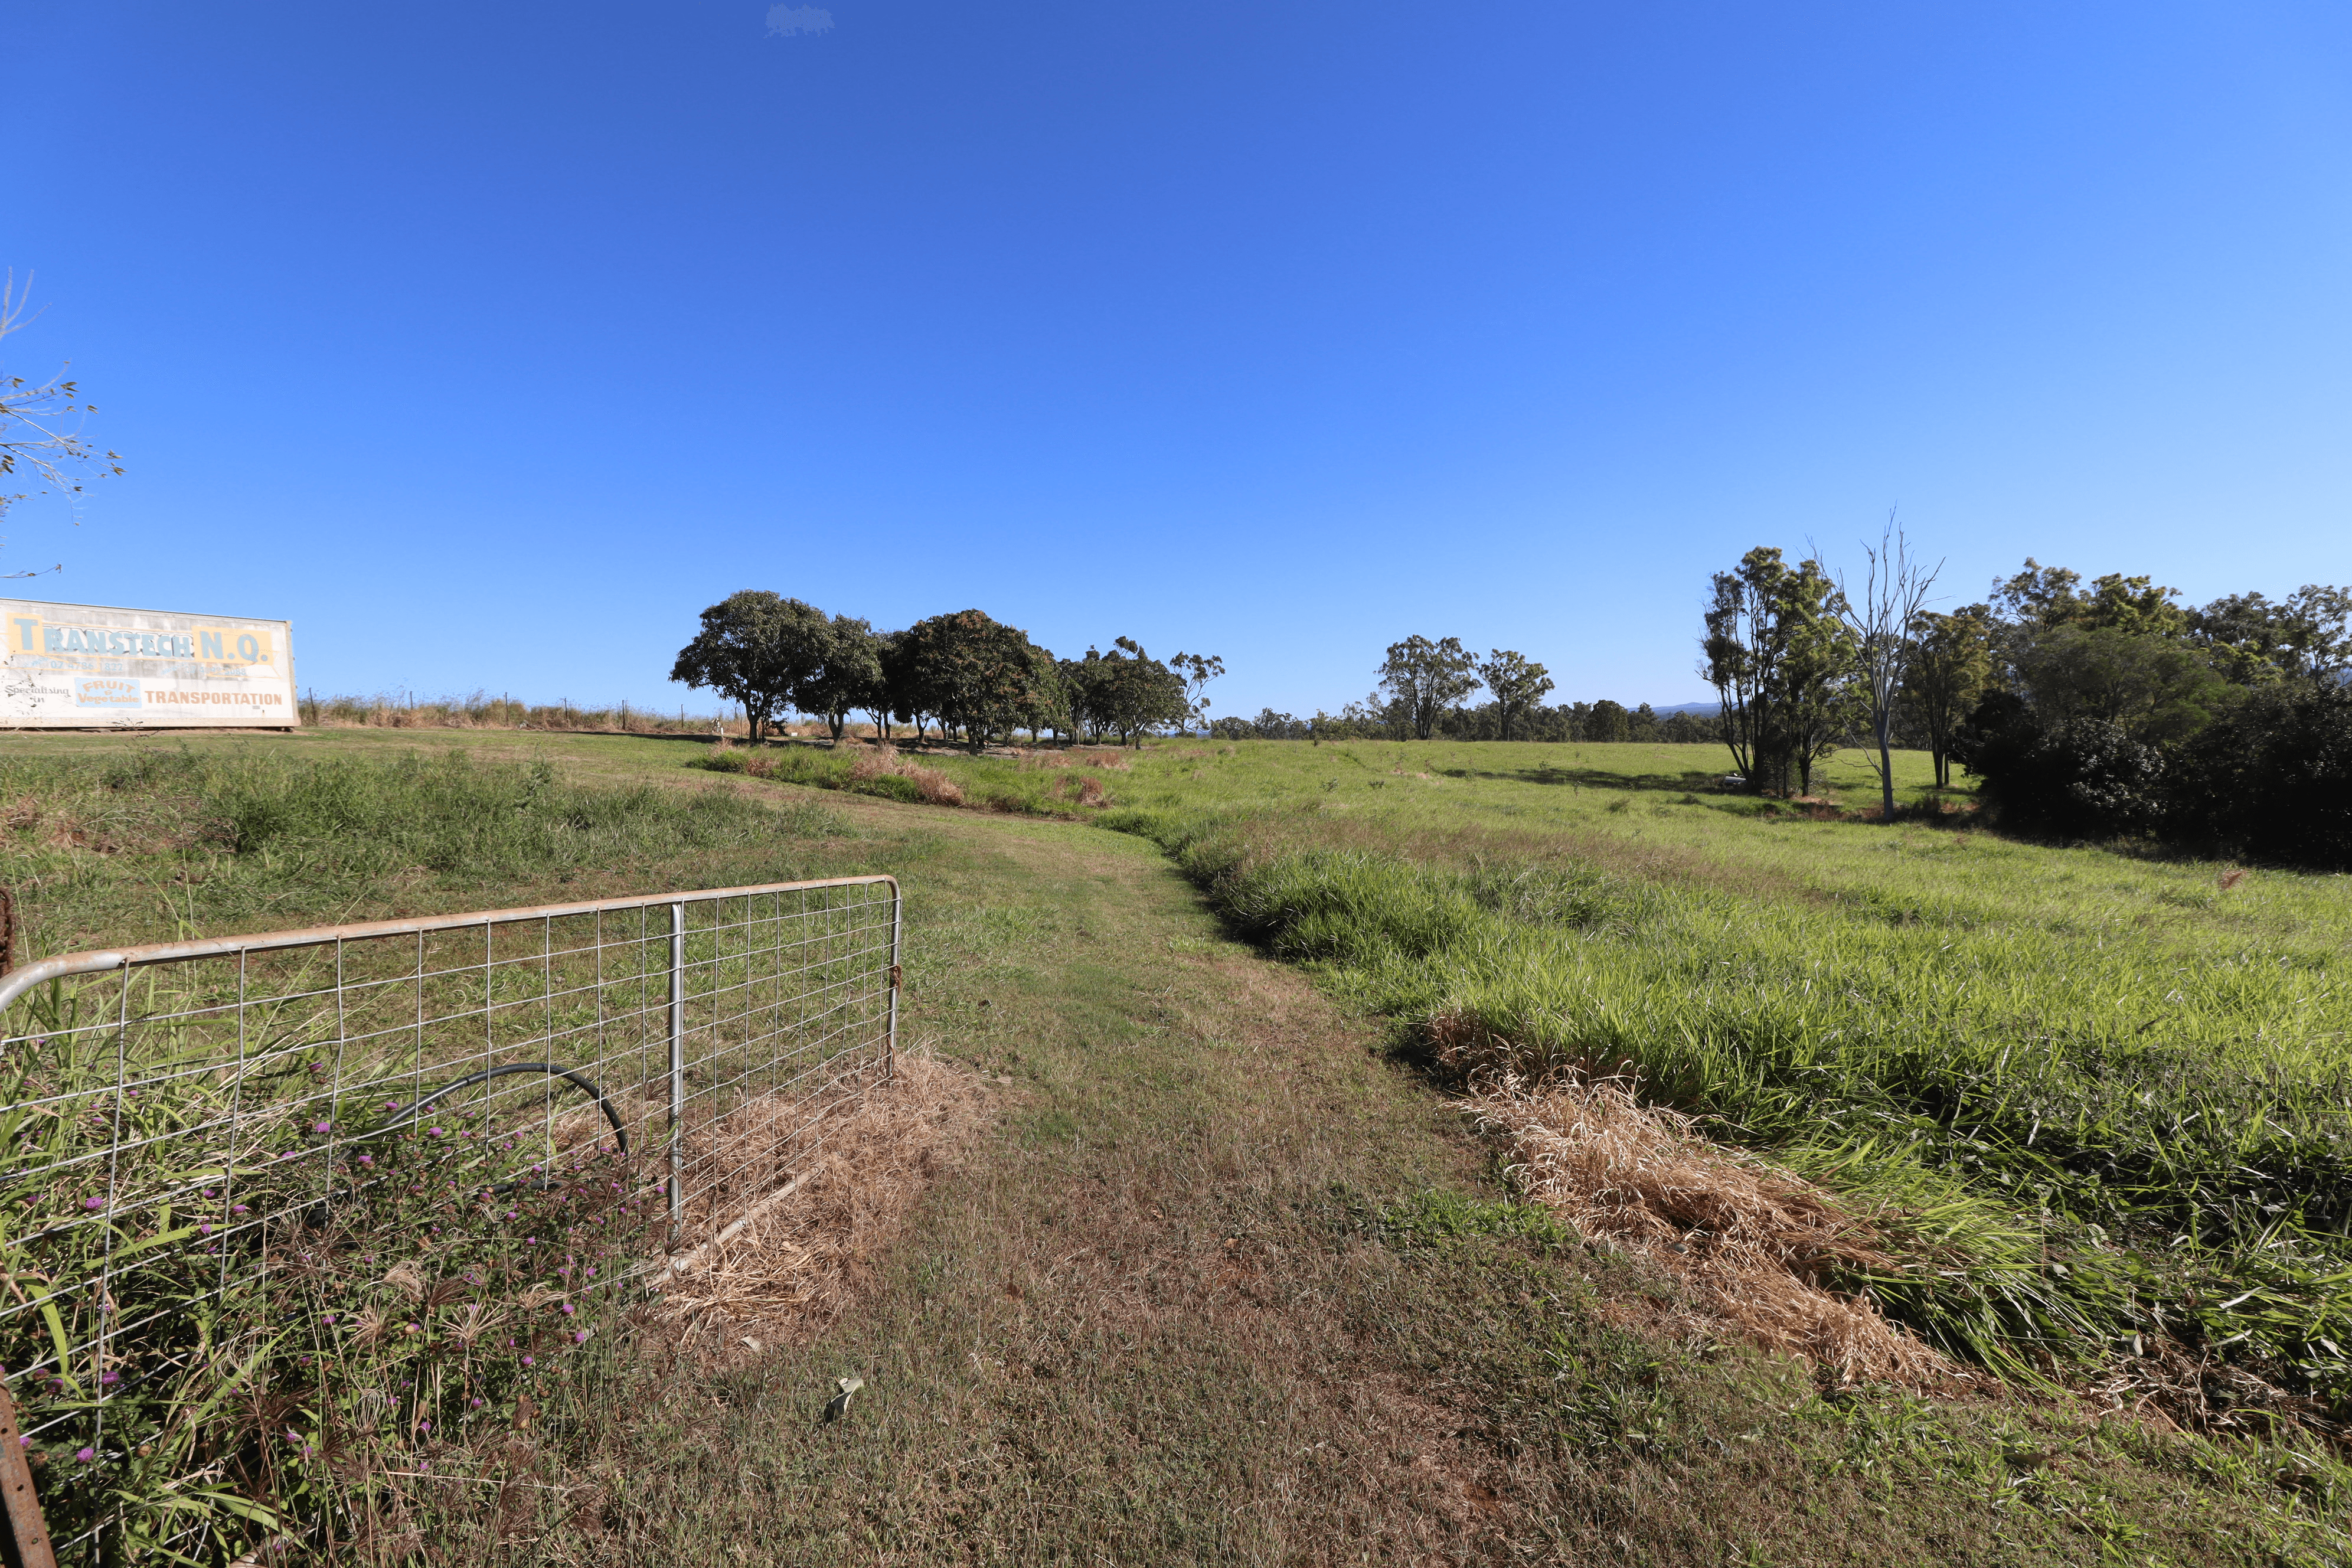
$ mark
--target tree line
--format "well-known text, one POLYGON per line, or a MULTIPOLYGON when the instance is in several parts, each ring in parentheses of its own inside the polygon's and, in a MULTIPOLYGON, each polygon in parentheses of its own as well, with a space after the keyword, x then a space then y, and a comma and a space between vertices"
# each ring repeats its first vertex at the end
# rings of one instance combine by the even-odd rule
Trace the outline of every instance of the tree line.
POLYGON ((2250 591, 2193 607, 2145 574, 2093 577, 2028 559, 2020 573, 1994 583, 1987 599, 1944 613, 1925 607, 1935 579, 1891 527, 1853 585, 1813 557, 1790 564, 1779 548, 1759 546, 1713 580, 1705 609, 1701 668, 1718 691, 1722 735, 1749 788, 1766 794, 1809 790, 1813 765, 1832 750, 1860 741, 1878 763, 1884 808, 1893 816, 1892 749, 1927 750, 1937 786, 1948 786, 1956 763, 1979 775, 1980 795, 2010 827, 2072 839, 2136 836, 2287 863, 2352 869, 2352 588, 2308 584, 2277 601, 2250 591))
POLYGON ((1541 700, 1556 688, 1546 668, 1516 650, 1492 649, 1483 661, 1456 637, 1433 639, 1415 634, 1390 646, 1378 673, 1381 683, 1367 698, 1335 713, 1319 710, 1307 720, 1266 708, 1255 720, 1229 717, 1216 721, 1212 732, 1227 739, 1308 740, 1366 738, 1475 741, 1705 742, 1719 738, 1714 718, 1685 712, 1659 716, 1648 702, 1633 709, 1610 700, 1546 706, 1541 700), (1466 700, 1484 689, 1489 700, 1473 705, 1466 700))
POLYGON ((976 608, 934 616, 898 631, 876 631, 867 619, 827 612, 771 591, 745 589, 701 611, 699 631, 678 653, 670 679, 695 689, 709 689, 742 706, 751 743, 760 743, 779 715, 793 710, 824 721, 837 744, 855 713, 866 713, 881 738, 892 738, 894 725, 911 725, 918 743, 937 732, 977 751, 1025 731, 1031 735, 1136 744, 1150 732, 1206 721, 1205 687, 1223 672, 1220 657, 1180 653, 1167 662, 1151 658, 1133 638, 1118 637, 1108 655, 1091 647, 1082 658, 1058 658, 1019 628, 1001 624, 976 608))
MULTIPOLYGON (((1648 702, 1631 708, 1609 699, 1547 706, 1533 705, 1513 715, 1511 739, 1537 742, 1627 742, 1703 743, 1719 740, 1719 726, 1715 715, 1681 711, 1660 715, 1648 702)), ((1306 740, 1373 739, 1402 740, 1416 738, 1408 706, 1377 693, 1374 700, 1348 705, 1339 714, 1319 710, 1306 719, 1267 708, 1252 720, 1229 715, 1212 723, 1212 732, 1223 739, 1306 740)), ((1455 741, 1498 741, 1504 739, 1504 706, 1493 700, 1448 708, 1436 714, 1431 738, 1455 741)))

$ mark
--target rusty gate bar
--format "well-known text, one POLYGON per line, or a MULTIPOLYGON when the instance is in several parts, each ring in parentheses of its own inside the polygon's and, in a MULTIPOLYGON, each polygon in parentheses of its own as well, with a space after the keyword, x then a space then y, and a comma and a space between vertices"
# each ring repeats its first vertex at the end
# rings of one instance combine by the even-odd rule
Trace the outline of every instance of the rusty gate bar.
POLYGON ((68 1568, 122 1557, 234 1557, 277 1535, 335 1542, 354 1434, 424 1454, 557 1368, 613 1308, 641 1300, 818 1164, 826 1118, 895 1071, 905 921, 900 884, 880 875, 646 895, 174 942, 49 957, 0 977, 0 1392, 16 1397, 23 1452, 68 1568))

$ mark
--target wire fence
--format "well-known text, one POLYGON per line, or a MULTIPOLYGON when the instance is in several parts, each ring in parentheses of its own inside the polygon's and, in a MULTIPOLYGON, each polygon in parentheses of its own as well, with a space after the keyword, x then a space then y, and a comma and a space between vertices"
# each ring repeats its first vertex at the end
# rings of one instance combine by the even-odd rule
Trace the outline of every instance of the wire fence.
POLYGON ((0 1355, 26 1466, 62 1563, 205 1558, 269 1538, 334 1542, 363 1524, 372 1477, 407 1473, 488 1424, 529 1419, 531 1392, 677 1262, 810 1169, 826 1111, 889 1072, 896 1037, 901 895, 894 879, 870 876, 179 942, 49 959, 0 978, 0 1355))

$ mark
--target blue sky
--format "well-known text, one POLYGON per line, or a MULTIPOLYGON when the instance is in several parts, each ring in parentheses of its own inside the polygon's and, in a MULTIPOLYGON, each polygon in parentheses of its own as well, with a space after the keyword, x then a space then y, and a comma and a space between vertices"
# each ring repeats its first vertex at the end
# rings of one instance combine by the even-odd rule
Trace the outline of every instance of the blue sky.
POLYGON ((95 3, 12 6, 0 76, 16 151, 0 210, 0 264, 35 272, 42 319, 0 348, 15 374, 74 363, 131 473, 94 488, 77 530, 52 502, 20 506, 4 561, 68 568, 17 591, 78 601, 291 617, 305 686, 677 703, 666 674, 699 607, 741 586, 769 587, 888 626, 976 605, 1067 655, 1117 637, 1226 657, 1217 711, 1333 707, 1367 690, 1384 644, 1412 631, 1525 650, 1573 698, 1687 701, 1705 578, 1759 542, 1848 560, 1894 506, 1963 601, 2024 558, 2153 574, 2193 598, 2352 578, 2352 12, 2337 5, 1575 3, 956 5, 855 0, 773 11, 764 4, 201 7, 95 3))

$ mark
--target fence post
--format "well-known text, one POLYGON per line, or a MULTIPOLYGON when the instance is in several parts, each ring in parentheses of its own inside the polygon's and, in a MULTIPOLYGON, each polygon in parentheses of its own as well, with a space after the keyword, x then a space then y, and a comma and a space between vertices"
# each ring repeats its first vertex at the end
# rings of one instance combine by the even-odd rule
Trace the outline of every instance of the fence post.
POLYGON ((888 1016, 884 1078, 887 1082, 894 1078, 896 1050, 898 1036, 898 1014, 901 980, 901 956, 903 895, 899 883, 894 877, 890 881, 893 911, 889 971, 888 1016))
POLYGON ((668 1042, 669 1046, 669 1133, 667 1192, 673 1245, 683 1230, 683 1115, 685 1107, 684 1016, 685 999, 684 942, 685 903, 674 902, 670 907, 671 927, 670 938, 668 1042))

